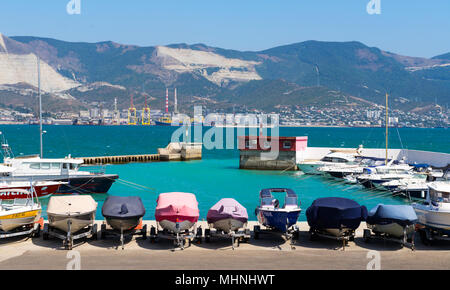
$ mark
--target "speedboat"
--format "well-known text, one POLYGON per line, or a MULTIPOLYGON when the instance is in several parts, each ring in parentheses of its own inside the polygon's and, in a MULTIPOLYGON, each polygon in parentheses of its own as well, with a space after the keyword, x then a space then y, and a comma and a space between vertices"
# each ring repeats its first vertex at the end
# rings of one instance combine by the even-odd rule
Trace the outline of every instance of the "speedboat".
POLYGON ((421 203, 413 203, 412 205, 418 217, 418 223, 423 226, 443 233, 450 234, 450 181, 436 181, 428 184, 429 189, 425 200, 421 203))
POLYGON ((372 166, 378 166, 382 164, 380 163, 386 161, 377 158, 357 156, 354 161, 350 163, 340 164, 341 163, 325 165, 318 168, 318 171, 328 176, 336 178, 344 178, 350 175, 355 176, 362 174, 364 170, 364 168, 372 166))
MULTIPOLYGON (((0 200, 0 230, 4 232, 9 232, 17 229, 21 227, 32 227, 40 218, 42 209, 33 190, 15 189, 16 194, 15 196, 21 197, 7 200, 0 200)), ((0 192, 2 194, 8 191, 12 193, 12 190, 6 190, 2 189, 0 192)))
POLYGON ((179 233, 190 229, 198 222, 199 214, 198 203, 194 194, 190 193, 176 192, 172 192, 168 193, 161 193, 157 200, 157 205, 155 215, 156 220, 159 226, 174 233, 179 233))
POLYGON ((32 182, 20 181, 0 181, 0 199, 7 199, 26 198, 29 196, 25 193, 30 190, 32 186, 36 194, 37 198, 48 198, 58 190, 63 183, 64 182, 44 181, 36 181, 32 182), (25 191, 19 191, 16 189, 21 189, 25 191))
POLYGON ((389 237, 410 239, 415 230, 414 225, 417 221, 417 216, 413 208, 409 205, 389 205, 379 204, 369 212, 366 222, 367 226, 376 234, 381 234, 389 237))
POLYGON ((322 235, 326 237, 354 237, 354 231, 359 227, 360 223, 366 219, 367 215, 367 210, 365 206, 361 206, 356 202, 350 199, 335 197, 327 197, 314 200, 311 206, 306 210, 307 221, 310 228, 311 239, 317 235, 322 235))
POLYGON ((272 230, 278 231, 285 233, 293 226, 296 224, 301 211, 299 204, 297 195, 293 190, 286 188, 270 188, 268 189, 264 189, 260 191, 260 205, 256 208, 255 213, 260 224, 272 230), (279 200, 274 198, 273 193, 284 193, 285 195, 284 205, 280 207, 279 200))
POLYGON ((89 195, 69 195, 67 196, 54 196, 50 198, 47 209, 48 220, 50 227, 60 230, 66 233, 74 233, 79 231, 86 227, 94 224, 97 206, 97 202, 89 195))
POLYGON ((140 197, 128 196, 124 197, 118 196, 108 196, 103 205, 102 210, 102 214, 105 218, 107 224, 111 226, 111 228, 121 231, 126 231, 134 228, 139 225, 142 220, 142 218, 145 214, 145 210, 144 206, 140 197))
POLYGON ((246 208, 234 199, 230 198, 223 198, 218 202, 208 211, 207 216, 207 221, 212 227, 225 233, 236 231, 244 227, 248 220, 248 216, 246 208))
POLYGON ((422 179, 414 178, 406 178, 404 179, 394 180, 382 183, 381 188, 392 191, 396 195, 401 195, 410 199, 418 199, 422 200, 426 198, 426 192, 428 191, 428 187, 427 182, 422 179))
POLYGON ((348 154, 337 152, 333 152, 328 154, 321 159, 316 161, 304 161, 297 163, 297 167, 306 174, 320 174, 322 173, 317 169, 323 166, 330 165, 334 165, 338 166, 346 164, 352 164, 355 160, 354 154, 348 154))

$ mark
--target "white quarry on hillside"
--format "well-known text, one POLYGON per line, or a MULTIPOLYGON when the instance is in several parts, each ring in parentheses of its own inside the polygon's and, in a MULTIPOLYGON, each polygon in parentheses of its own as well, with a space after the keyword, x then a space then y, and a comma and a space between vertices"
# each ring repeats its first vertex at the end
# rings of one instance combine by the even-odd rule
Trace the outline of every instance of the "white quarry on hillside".
POLYGON ((188 49, 171 48, 162 46, 157 46, 156 56, 161 62, 162 66, 166 69, 175 71, 180 73, 187 72, 199 72, 207 79, 219 85, 230 80, 237 81, 261 80, 262 79, 256 71, 255 66, 261 63, 254 61, 247 61, 239 59, 227 58, 215 53, 211 52, 188 49), (207 68, 213 68, 214 70, 208 73, 207 68))
MULTIPOLYGON (((0 85, 12 85, 21 83, 25 83, 35 87, 38 85, 37 60, 36 55, 32 53, 26 54, 15 54, 9 53, 3 37, 0 33, 0 85)), ((60 92, 79 86, 79 83, 63 76, 56 71, 48 64, 41 60, 40 64, 41 74, 41 89, 45 92, 60 92)))

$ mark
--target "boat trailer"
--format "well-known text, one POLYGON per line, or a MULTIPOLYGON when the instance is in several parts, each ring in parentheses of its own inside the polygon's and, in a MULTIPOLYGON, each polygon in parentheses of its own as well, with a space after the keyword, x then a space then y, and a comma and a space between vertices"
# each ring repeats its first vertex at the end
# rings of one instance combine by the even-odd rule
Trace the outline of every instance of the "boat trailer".
POLYGON ((156 243, 160 239, 173 240, 174 244, 177 247, 173 250, 184 250, 186 245, 191 246, 192 242, 201 243, 202 235, 202 229, 200 226, 192 231, 186 230, 183 232, 175 233, 166 229, 160 230, 153 226, 151 226, 150 231, 150 243, 156 243))
POLYGON ((43 235, 43 240, 47 240, 51 237, 59 238, 59 239, 63 240, 63 245, 66 250, 73 250, 73 241, 79 239, 84 238, 90 236, 92 240, 97 240, 97 224, 94 223, 87 227, 78 231, 79 232, 73 233, 71 231, 71 222, 72 221, 68 220, 68 230, 66 234, 65 232, 50 226, 48 223, 44 224, 43 235))
POLYGON ((294 248, 294 240, 298 240, 299 238, 299 229, 297 225, 294 225, 287 230, 287 231, 283 233, 284 232, 277 231, 271 228, 261 229, 260 225, 255 225, 253 231, 255 240, 258 240, 261 234, 269 234, 274 235, 279 234, 281 233, 286 239, 286 240, 290 241, 291 248, 295 249, 294 248))
POLYGON ((348 242, 350 241, 354 241, 355 237, 355 232, 354 230, 346 231, 341 232, 339 236, 332 235, 322 231, 310 229, 309 234, 310 232, 310 239, 311 241, 315 241, 319 237, 335 240, 340 241, 342 241, 342 247, 343 251, 345 251, 345 247, 348 246, 348 242))
POLYGON ((119 230, 108 227, 106 223, 104 221, 101 226, 100 236, 102 240, 111 237, 119 237, 121 245, 122 250, 124 250, 124 243, 125 237, 131 237, 135 235, 139 235, 142 236, 142 239, 145 240, 147 239, 147 225, 142 225, 142 221, 141 221, 138 226, 132 229, 123 231, 123 229, 119 230))
POLYGON ((416 226, 416 230, 417 230, 420 236, 421 242, 425 245, 431 245, 434 240, 450 241, 450 234, 442 232, 441 230, 434 228, 432 228, 425 226, 417 224, 416 226))
POLYGON ((368 229, 364 229, 363 234, 363 238, 366 243, 369 243, 371 239, 376 239, 385 241, 389 241, 398 243, 403 247, 405 246, 411 248, 412 251, 416 250, 415 249, 415 230, 411 235, 411 237, 408 237, 407 231, 409 227, 414 227, 414 225, 411 225, 409 226, 404 227, 403 236, 398 238, 389 235, 384 233, 376 232, 375 231, 372 235, 372 230, 368 229))
POLYGON ((215 238, 230 239, 231 237, 232 248, 234 251, 235 247, 235 242, 237 242, 237 247, 239 247, 241 242, 247 242, 249 241, 251 236, 250 234, 250 230, 249 229, 245 229, 238 231, 232 231, 228 233, 226 233, 220 230, 212 229, 205 229, 205 240, 206 244, 211 242, 211 238, 215 238))
POLYGON ((6 232, 4 231, 0 231, 0 239, 13 237, 27 235, 30 237, 36 238, 40 236, 41 228, 43 224, 43 218, 40 218, 39 221, 35 222, 34 224, 30 224, 22 226, 14 230, 6 232))

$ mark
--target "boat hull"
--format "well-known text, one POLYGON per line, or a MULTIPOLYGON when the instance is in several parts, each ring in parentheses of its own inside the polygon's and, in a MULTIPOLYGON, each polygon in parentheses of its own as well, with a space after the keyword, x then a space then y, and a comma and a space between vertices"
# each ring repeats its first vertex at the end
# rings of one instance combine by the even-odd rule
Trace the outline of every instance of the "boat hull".
POLYGON ((71 223, 70 228, 70 233, 75 233, 88 226, 93 224, 95 219, 95 211, 87 213, 80 215, 58 215, 48 214, 48 220, 51 227, 58 229, 66 233, 69 233, 69 222, 71 223))
POLYGON ((279 210, 269 210, 257 208, 255 212, 257 216, 259 223, 265 226, 282 232, 286 232, 290 227, 296 224, 301 211, 301 209, 291 210, 293 211, 279 210))
POLYGON ((60 187, 56 193, 62 194, 75 193, 83 194, 90 193, 107 193, 110 188, 115 181, 119 175, 109 174, 105 175, 95 176, 97 175, 89 176, 85 176, 71 177, 63 179, 58 179, 55 181, 61 181, 66 182, 69 184, 64 184, 60 187))
MULTIPOLYGON (((30 190, 30 186, 9 187, 1 186, 0 184, 0 190, 11 189, 11 191, 8 191, 0 192, 0 199, 25 199, 27 198, 27 194, 13 191, 16 189, 19 189, 30 190)), ((35 185, 33 186, 38 198, 48 198, 53 194, 58 191, 59 187, 60 189, 60 184, 55 184, 51 185, 35 185)))
POLYGON ((319 171, 318 170, 319 167, 323 166, 323 164, 307 163, 298 163, 297 166, 299 170, 306 174, 313 174, 318 175, 322 173, 319 171))
POLYGON ((142 217, 130 218, 122 219, 124 218, 116 218, 109 217, 105 218, 108 225, 112 228, 116 230, 122 230, 124 231, 133 229, 137 227, 140 223, 142 219, 142 217))
POLYGON ((442 211, 434 210, 427 206, 421 205, 415 205, 414 209, 418 218, 418 223, 425 226, 450 232, 450 212, 446 211, 442 211))
POLYGON ((13 213, 9 213, 0 216, 0 230, 7 232, 11 231, 22 226, 29 225, 33 224, 40 219, 41 215, 41 209, 33 209, 29 210, 13 213))
POLYGON ((226 233, 228 233, 232 231, 236 231, 244 227, 245 223, 243 221, 231 218, 225 218, 227 219, 222 219, 215 222, 211 224, 213 228, 217 229, 215 230, 220 230, 226 233))
MULTIPOLYGON (((388 223, 390 224, 385 224, 381 225, 381 224, 368 225, 369 228, 375 233, 381 233, 394 237, 398 238, 402 238, 404 235, 404 227, 396 223, 388 223)), ((414 226, 408 226, 410 227, 406 227, 406 235, 410 235, 415 231, 414 226)))
POLYGON ((195 225, 195 222, 192 222, 187 220, 180 222, 174 222, 167 220, 162 220, 157 223, 161 226, 160 227, 166 230, 170 231, 174 233, 180 233, 190 229, 195 225))

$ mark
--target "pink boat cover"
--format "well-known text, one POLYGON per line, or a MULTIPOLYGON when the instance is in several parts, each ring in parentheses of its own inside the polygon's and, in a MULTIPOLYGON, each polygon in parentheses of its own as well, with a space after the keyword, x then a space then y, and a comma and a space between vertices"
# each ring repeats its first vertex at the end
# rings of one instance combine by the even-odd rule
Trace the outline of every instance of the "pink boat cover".
POLYGON ((198 221, 199 215, 198 203, 194 194, 190 193, 174 192, 169 193, 161 193, 157 200, 157 205, 155 213, 155 217, 157 222, 159 222, 163 220, 167 220, 173 222, 178 222, 189 221, 194 223, 198 221))
POLYGON ((233 218, 232 219, 238 220, 244 223, 248 221, 248 216, 246 208, 244 207, 238 202, 234 199, 230 198, 223 198, 210 209, 207 214, 207 219, 208 223, 213 223, 223 219, 233 218))

